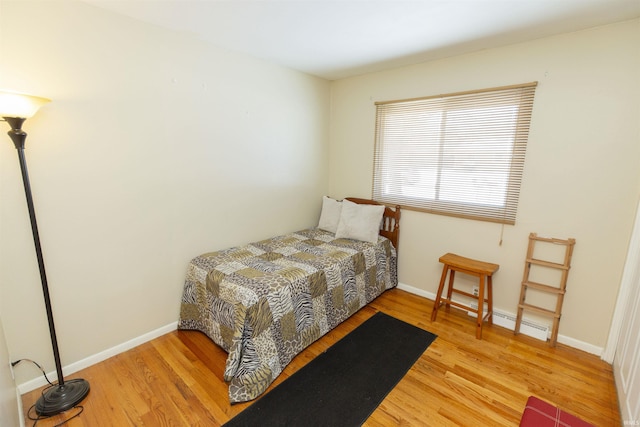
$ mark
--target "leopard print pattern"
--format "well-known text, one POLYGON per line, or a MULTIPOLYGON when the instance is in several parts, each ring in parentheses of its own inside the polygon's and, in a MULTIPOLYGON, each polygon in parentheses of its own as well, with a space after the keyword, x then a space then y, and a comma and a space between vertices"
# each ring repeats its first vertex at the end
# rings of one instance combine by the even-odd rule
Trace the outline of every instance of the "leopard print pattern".
POLYGON ((335 239, 334 234, 318 229, 308 229, 243 246, 204 254, 192 260, 187 271, 180 312, 179 329, 201 330, 228 353, 224 374, 225 380, 229 382, 229 399, 233 403, 255 399, 267 388, 297 354, 383 292, 397 285, 397 261, 395 249, 385 237, 379 237, 377 245, 349 239, 335 239))

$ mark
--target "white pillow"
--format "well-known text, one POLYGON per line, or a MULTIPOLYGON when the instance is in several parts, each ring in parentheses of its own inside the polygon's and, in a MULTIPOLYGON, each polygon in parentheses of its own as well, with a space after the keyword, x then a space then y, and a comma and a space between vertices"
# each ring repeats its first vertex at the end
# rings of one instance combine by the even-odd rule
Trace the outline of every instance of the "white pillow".
POLYGON ((318 225, 318 228, 332 233, 336 233, 338 225, 340 218, 342 207, 342 202, 336 200, 328 197, 327 196, 323 196, 322 210, 318 225))
POLYGON ((336 233, 336 238, 349 238, 373 243, 377 242, 381 223, 385 208, 385 206, 357 204, 344 199, 340 219, 336 233))

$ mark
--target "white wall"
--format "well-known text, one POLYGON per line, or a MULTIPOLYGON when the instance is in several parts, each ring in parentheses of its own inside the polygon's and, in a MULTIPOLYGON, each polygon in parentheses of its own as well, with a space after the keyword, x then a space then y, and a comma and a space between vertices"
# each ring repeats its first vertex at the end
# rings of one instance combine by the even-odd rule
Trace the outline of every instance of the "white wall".
POLYGON ((399 277, 400 282, 427 292, 436 293, 441 270, 438 258, 447 251, 500 264, 500 270, 494 278, 495 308, 511 313, 516 312, 529 232, 537 232, 540 236, 563 238, 573 237, 577 239, 560 328, 561 339, 589 348, 601 348, 605 345, 615 303, 640 188, 640 20, 626 22, 446 59, 337 81, 332 86, 332 101, 330 161, 330 192, 334 197, 371 195, 375 109, 374 102, 431 95, 538 81, 516 226, 505 226, 502 246, 498 245, 501 234, 501 225, 408 211, 404 211, 401 223, 399 277))
MULTIPOLYGON (((23 126, 28 133, 26 150, 63 364, 70 364, 177 321, 184 276, 189 259, 202 253, 314 225, 318 218, 322 196, 328 189, 329 82, 205 44, 194 35, 169 31, 121 17, 77 1, 2 1, 0 5, 0 86, 54 99, 23 126)), ((8 137, 0 138, 0 264, 1 308, 11 360, 26 357, 39 361, 48 372, 54 370, 42 294, 16 152, 8 137)), ((40 375, 35 370, 18 367, 15 373, 18 385, 40 375)))

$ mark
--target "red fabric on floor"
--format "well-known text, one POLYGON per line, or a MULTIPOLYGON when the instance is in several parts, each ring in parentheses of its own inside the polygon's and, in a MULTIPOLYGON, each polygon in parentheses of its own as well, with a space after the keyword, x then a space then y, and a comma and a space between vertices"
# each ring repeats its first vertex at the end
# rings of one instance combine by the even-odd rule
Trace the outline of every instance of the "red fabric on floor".
POLYGON ((594 426, 572 415, 567 413, 552 405, 531 395, 528 400, 520 422, 520 427, 594 427, 594 426))

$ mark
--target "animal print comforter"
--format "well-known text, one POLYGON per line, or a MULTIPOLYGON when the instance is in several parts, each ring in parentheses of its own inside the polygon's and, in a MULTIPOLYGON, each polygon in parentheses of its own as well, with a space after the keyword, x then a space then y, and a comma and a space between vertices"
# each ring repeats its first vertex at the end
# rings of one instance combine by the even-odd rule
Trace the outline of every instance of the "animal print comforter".
POLYGON ((229 382, 229 396, 232 403, 252 400, 264 391, 298 353, 386 290, 397 285, 397 265, 396 250, 388 239, 380 236, 376 244, 347 239, 335 239, 334 234, 318 229, 309 229, 238 247, 205 254, 192 260, 189 265, 182 299, 179 329, 201 330, 228 353, 224 375, 225 381, 229 382))

